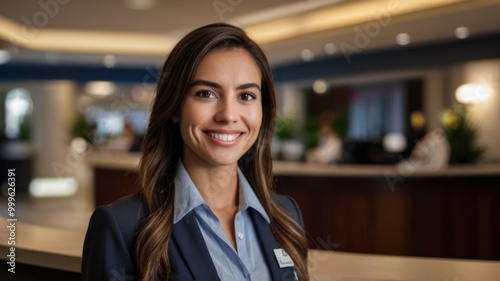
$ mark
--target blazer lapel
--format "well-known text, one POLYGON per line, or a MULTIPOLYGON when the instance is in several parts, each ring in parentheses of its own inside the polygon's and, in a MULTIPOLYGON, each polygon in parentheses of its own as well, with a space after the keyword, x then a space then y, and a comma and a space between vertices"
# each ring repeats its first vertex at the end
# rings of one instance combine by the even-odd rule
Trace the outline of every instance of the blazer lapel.
POLYGON ((181 258, 175 255, 178 254, 182 256, 186 266, 193 275, 196 280, 220 280, 216 269, 213 263, 209 252, 193 212, 191 212, 184 217, 184 218, 174 225, 174 227, 171 239, 173 238, 178 247, 172 248, 172 252, 169 251, 169 255, 173 258, 181 258))
POLYGON ((272 280, 277 281, 295 281, 295 267, 288 267, 280 268, 276 257, 274 253, 274 249, 280 249, 281 247, 276 240, 273 235, 271 231, 270 226, 264 218, 257 212, 252 209, 251 210, 250 214, 256 230, 258 238, 269 269, 272 277, 272 280))

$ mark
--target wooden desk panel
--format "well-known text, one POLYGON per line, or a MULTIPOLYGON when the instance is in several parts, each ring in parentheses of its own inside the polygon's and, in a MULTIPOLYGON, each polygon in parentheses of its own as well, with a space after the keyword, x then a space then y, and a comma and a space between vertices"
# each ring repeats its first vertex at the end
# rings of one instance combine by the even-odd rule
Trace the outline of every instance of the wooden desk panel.
POLYGON ((336 250, 352 252, 415 256, 500 260, 500 241, 493 237, 500 237, 500 176, 445 177, 427 177, 409 178, 390 189, 384 178, 328 177, 312 177, 278 176, 277 189, 279 193, 289 195, 296 199, 302 210, 312 248, 324 249, 318 241, 330 239, 333 244, 337 244, 336 250))

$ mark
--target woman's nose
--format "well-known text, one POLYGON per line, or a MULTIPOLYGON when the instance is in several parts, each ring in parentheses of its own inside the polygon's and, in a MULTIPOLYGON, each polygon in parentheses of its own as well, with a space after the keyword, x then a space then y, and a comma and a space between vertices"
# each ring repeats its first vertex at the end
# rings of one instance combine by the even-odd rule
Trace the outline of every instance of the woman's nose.
POLYGON ((223 122, 227 123, 236 122, 237 118, 237 106, 236 101, 232 101, 231 99, 223 99, 225 100, 221 100, 217 108, 217 112, 215 116, 215 120, 218 122, 223 122))

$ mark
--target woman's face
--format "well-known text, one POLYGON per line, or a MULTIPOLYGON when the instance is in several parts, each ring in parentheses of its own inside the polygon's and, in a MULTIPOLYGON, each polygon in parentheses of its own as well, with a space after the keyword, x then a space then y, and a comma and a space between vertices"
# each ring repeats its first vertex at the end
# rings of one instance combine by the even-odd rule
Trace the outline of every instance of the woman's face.
POLYGON ((192 82, 182 103, 179 119, 181 135, 184 142, 183 160, 185 165, 196 163, 211 166, 236 165, 238 160, 251 147, 258 137, 262 119, 261 72, 259 68, 251 55, 246 50, 237 48, 229 50, 216 50, 208 53, 199 66, 192 82))

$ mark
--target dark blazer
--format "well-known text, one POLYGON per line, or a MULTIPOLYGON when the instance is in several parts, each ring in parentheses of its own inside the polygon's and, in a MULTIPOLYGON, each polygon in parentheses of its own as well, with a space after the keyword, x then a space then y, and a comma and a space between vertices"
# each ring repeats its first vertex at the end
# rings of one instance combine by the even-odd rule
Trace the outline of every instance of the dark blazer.
MULTIPOLYGON (((92 215, 84 242, 82 264, 82 280, 89 281, 122 281, 135 280, 138 276, 138 267, 134 252, 134 242, 137 230, 146 215, 144 205, 138 197, 130 197, 106 206, 98 207, 92 215)), ((174 225, 174 229, 169 241, 168 254, 171 265, 171 270, 170 280, 186 281, 191 280, 220 280, 199 227, 193 217, 194 213, 190 212, 180 221, 174 225)), ((259 213, 250 208, 251 217, 257 233, 261 247, 271 274, 272 280, 279 281, 288 281, 295 280, 294 267, 288 267, 280 268, 273 250, 281 248, 275 239, 267 222, 259 213)), ((300 210, 296 202, 292 198, 279 195, 272 198, 280 206, 303 227, 303 222, 300 210)))

